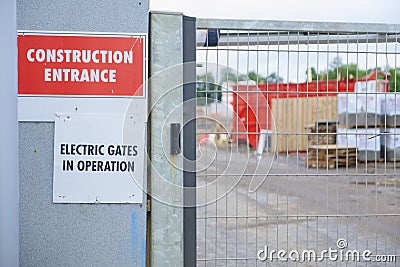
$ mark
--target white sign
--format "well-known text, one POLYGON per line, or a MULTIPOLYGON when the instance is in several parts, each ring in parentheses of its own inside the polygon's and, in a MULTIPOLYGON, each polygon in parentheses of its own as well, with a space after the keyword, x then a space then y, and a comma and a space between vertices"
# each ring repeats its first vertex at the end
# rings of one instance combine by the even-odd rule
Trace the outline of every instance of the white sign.
POLYGON ((53 202, 58 203, 142 203, 143 197, 143 184, 145 172, 145 120, 140 116, 136 117, 117 114, 58 114, 55 119, 54 160, 53 193, 53 202))

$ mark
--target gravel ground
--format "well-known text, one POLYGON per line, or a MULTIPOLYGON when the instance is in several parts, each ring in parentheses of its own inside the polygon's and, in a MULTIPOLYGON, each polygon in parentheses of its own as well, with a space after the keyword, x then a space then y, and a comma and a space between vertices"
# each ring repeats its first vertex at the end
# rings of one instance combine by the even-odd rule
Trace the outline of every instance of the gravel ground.
POLYGON ((305 154, 277 154, 265 153, 260 159, 245 146, 232 146, 217 148, 209 144, 199 146, 197 167, 198 171, 198 184, 197 197, 199 205, 197 212, 197 230, 198 266, 400 266, 400 256, 396 263, 366 262, 361 259, 360 262, 323 259, 319 262, 311 261, 281 261, 277 259, 262 261, 256 257, 260 250, 284 250, 288 252, 295 250, 301 254, 304 250, 315 250, 318 256, 324 250, 331 248, 343 253, 349 250, 358 250, 361 254, 366 250, 370 250, 373 255, 400 255, 400 163, 380 162, 360 163, 353 167, 332 169, 308 169, 304 162, 305 154), (340 238, 345 240, 346 247, 339 249, 337 243, 340 238))

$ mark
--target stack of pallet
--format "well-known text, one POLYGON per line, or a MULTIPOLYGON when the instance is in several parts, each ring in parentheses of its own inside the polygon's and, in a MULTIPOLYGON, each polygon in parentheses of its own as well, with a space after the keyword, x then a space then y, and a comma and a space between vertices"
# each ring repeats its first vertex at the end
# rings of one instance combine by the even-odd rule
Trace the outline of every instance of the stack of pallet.
POLYGON ((332 168, 350 166, 356 164, 357 150, 355 146, 340 146, 336 145, 336 137, 338 122, 336 121, 317 121, 315 124, 307 126, 308 136, 308 145, 306 163, 308 167, 317 168, 332 168))
POLYGON ((357 148, 355 147, 338 146, 335 144, 331 145, 320 145, 310 146, 308 149, 307 159, 306 162, 308 167, 317 168, 334 168, 351 166, 356 164, 357 152, 357 148))
POLYGON ((306 126, 306 127, 308 134, 308 144, 309 146, 316 145, 327 145, 336 144, 336 137, 337 121, 318 121, 314 124, 313 124, 306 126))

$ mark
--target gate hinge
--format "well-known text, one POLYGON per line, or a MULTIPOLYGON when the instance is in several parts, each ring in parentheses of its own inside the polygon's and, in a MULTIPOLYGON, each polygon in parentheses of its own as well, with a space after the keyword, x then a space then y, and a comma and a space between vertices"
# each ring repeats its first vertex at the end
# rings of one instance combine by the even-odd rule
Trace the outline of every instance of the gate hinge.
POLYGON ((150 212, 151 210, 151 200, 149 199, 147 199, 146 204, 147 211, 150 212))

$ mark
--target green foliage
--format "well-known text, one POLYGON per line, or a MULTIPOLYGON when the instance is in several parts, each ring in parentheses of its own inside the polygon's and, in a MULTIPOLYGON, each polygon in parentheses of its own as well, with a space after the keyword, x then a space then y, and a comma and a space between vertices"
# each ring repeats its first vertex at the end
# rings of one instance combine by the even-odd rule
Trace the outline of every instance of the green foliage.
POLYGON ((400 68, 395 68, 397 69, 390 69, 389 72, 391 75, 389 86, 390 91, 393 92, 400 92, 400 68))
POLYGON ((317 72, 314 67, 311 68, 311 72, 312 80, 333 80, 340 79, 338 80, 348 79, 364 78, 371 70, 368 71, 360 69, 357 64, 351 63, 347 65, 344 65, 340 57, 335 57, 331 63, 329 69, 324 71, 317 72))
MULTIPOLYGON (((315 80, 319 80, 320 78, 316 71, 314 67, 311 67, 311 74, 312 78, 310 79, 315 80)), ((308 71, 306 71, 307 76, 308 75, 308 71)))
MULTIPOLYGON (((352 63, 347 65, 343 65, 341 59, 337 57, 332 62, 328 71, 321 71, 319 74, 312 66, 311 71, 312 80, 318 80, 347 79, 357 79, 366 77, 369 74, 376 70, 380 71, 383 69, 379 67, 372 69, 365 70, 359 69, 358 65, 352 63)), ((386 65, 385 70, 391 74, 390 79, 389 88, 391 92, 400 92, 400 68, 393 69, 386 65)), ((387 79, 387 77, 383 74, 378 74, 376 79, 387 79)))
POLYGON ((278 75, 274 72, 272 73, 268 76, 266 77, 266 81, 269 82, 283 82, 283 78, 278 75))
POLYGON ((197 81, 205 82, 214 84, 215 83, 215 79, 212 73, 210 72, 200 75, 197 75, 197 81))
POLYGON ((344 78, 355 79, 364 77, 367 75, 367 71, 359 69, 358 65, 353 63, 354 64, 345 65, 340 68, 344 69, 347 73, 348 72, 349 75, 343 75, 344 78))
POLYGON ((222 93, 221 92, 221 86, 216 84, 215 83, 215 79, 212 74, 213 73, 208 73, 201 75, 197 75, 196 89, 197 93, 197 104, 200 105, 206 105, 215 101, 216 100, 221 100, 222 93))
POLYGON ((266 77, 264 77, 258 74, 254 71, 250 71, 248 74, 248 79, 260 83, 267 83, 265 82, 273 83, 282 82, 283 80, 283 78, 278 75, 274 72, 269 75, 266 77))
POLYGON ((226 67, 227 68, 223 68, 220 73, 221 78, 220 79, 220 83, 226 82, 230 81, 235 83, 239 81, 244 81, 247 79, 246 75, 241 74, 234 70, 230 68, 226 67))
POLYGON ((248 78, 253 81, 255 81, 259 83, 263 82, 265 79, 257 74, 255 71, 250 71, 248 74, 248 78))

